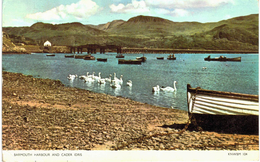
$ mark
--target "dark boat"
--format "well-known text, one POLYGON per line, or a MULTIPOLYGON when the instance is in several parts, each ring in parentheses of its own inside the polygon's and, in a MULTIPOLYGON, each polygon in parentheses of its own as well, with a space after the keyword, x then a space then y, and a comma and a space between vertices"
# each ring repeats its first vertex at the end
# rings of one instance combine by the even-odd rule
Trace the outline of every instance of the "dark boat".
POLYGON ((176 60, 176 58, 174 54, 170 55, 166 58, 169 60, 176 60))
POLYGON ((121 54, 119 54, 115 57, 118 58, 123 58, 125 57, 121 54))
POLYGON ((97 61, 107 62, 107 58, 97 58, 97 61))
POLYGON ((77 59, 83 59, 87 56, 89 55, 75 55, 74 58, 77 59))
POLYGON ((142 62, 142 60, 136 60, 138 59, 133 60, 129 60, 119 59, 118 62, 118 64, 133 64, 140 65, 142 62))
POLYGON ((74 58, 74 55, 65 55, 65 58, 74 58))
POLYGON ((188 111, 189 115, 192 119, 192 123, 196 126, 208 131, 219 131, 221 132, 225 130, 229 133, 258 133, 258 124, 259 110, 258 95, 245 94, 239 93, 229 92, 217 91, 202 89, 200 87, 192 88, 188 83, 187 88, 187 95, 188 111), (228 132, 233 131, 235 132, 228 132))
POLYGON ((45 56, 55 56, 55 54, 48 54, 45 56))
POLYGON ((164 60, 164 57, 157 57, 157 60, 164 60))
POLYGON ((241 57, 232 58, 228 58, 223 56, 212 58, 210 58, 210 54, 207 58, 204 58, 205 61, 234 61, 241 62, 241 57))
POLYGON ((91 55, 88 55, 84 57, 84 60, 95 60, 95 57, 91 55))

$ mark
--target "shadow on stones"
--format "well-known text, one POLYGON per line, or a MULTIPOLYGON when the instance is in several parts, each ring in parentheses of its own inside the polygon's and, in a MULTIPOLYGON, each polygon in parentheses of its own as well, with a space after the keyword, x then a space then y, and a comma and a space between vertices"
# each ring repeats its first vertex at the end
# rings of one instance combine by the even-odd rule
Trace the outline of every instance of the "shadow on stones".
MULTIPOLYGON (((198 114, 194 115, 191 121, 191 123, 188 127, 187 130, 192 131, 205 131, 221 133, 234 134, 255 135, 259 135, 259 127, 258 120, 259 122, 258 116, 237 116, 239 115, 233 116, 213 115, 196 115, 198 114)), ((186 124, 173 124, 171 125, 166 125, 160 126, 163 128, 182 129, 184 128, 186 124)))

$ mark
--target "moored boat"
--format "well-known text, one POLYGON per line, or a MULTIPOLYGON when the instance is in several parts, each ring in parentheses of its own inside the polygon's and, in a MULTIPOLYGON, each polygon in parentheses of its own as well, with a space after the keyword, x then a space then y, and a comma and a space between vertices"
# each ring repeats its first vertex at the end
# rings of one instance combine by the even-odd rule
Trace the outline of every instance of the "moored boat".
POLYGON ((245 94, 239 93, 216 91, 201 89, 200 87, 192 88, 188 83, 187 88, 187 96, 188 110, 189 114, 192 118, 192 123, 204 129, 216 131, 229 131, 233 133, 249 133, 258 134, 258 122, 259 110, 258 95, 245 94))
POLYGON ((157 57, 157 60, 164 60, 164 57, 157 57))
POLYGON ((45 56, 55 56, 55 54, 48 54, 45 56))
POLYGON ((124 58, 124 57, 121 53, 117 55, 116 58, 124 58))
POLYGON ((91 55, 88 55, 84 57, 84 60, 95 60, 95 57, 91 55))
POLYGON ((168 56, 167 59, 170 60, 176 60, 176 58, 174 54, 172 54, 168 56))
POLYGON ((206 61, 236 61, 241 62, 241 57, 229 58, 225 57, 227 56, 223 56, 212 58, 211 59, 210 55, 207 57, 203 59, 206 61))
POLYGON ((133 60, 129 60, 119 59, 118 62, 118 64, 133 64, 140 65, 142 62, 142 60, 136 60, 138 59, 133 60))
POLYGON ((75 55, 74 58, 77 59, 83 59, 87 56, 89 55, 75 55))
POLYGON ((74 58, 74 55, 65 55, 65 58, 74 58))
POLYGON ((97 61, 107 62, 107 58, 97 58, 97 61))

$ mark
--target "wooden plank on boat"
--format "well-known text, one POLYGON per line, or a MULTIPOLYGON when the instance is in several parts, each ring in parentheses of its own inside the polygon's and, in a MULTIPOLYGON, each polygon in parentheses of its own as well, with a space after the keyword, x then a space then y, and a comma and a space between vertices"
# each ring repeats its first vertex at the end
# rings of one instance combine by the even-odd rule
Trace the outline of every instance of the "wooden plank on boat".
POLYGON ((187 100, 189 116, 191 117, 191 123, 198 128, 203 130, 230 133, 254 134, 258 134, 259 108, 258 95, 245 94, 239 93, 216 91, 201 89, 200 87, 192 88, 188 83, 187 88, 187 100))
POLYGON ((188 83, 187 88, 187 97, 188 107, 189 113, 196 113, 200 114, 202 113, 218 115, 259 115, 259 110, 258 95, 245 94, 239 93, 228 92, 218 91, 207 90, 199 88, 192 88, 188 83), (204 110, 205 112, 201 111, 204 110))

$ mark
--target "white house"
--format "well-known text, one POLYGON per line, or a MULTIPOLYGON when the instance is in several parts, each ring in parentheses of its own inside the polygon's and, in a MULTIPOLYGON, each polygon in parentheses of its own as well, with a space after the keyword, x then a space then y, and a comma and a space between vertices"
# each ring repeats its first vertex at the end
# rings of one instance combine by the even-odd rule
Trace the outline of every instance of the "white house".
POLYGON ((44 44, 44 46, 51 46, 51 43, 48 41, 47 40, 44 44))

